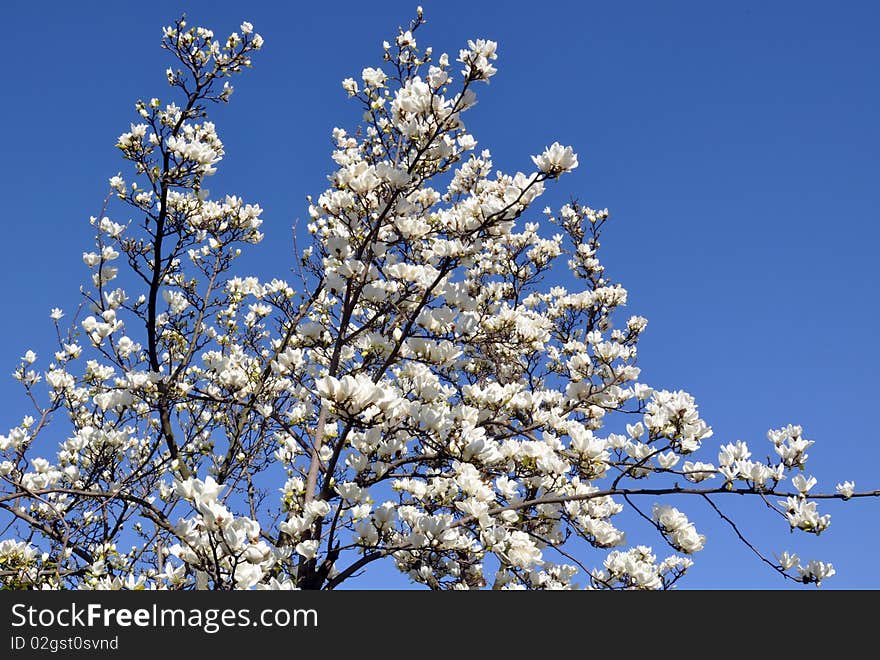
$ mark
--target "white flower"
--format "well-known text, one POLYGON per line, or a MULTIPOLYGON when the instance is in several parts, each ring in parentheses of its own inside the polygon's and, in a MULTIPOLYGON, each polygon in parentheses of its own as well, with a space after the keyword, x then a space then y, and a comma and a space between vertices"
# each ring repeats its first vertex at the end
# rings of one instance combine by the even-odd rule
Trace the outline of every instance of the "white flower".
POLYGON ((33 465, 35 471, 42 474, 48 472, 50 464, 46 459, 40 458, 36 458, 31 461, 33 465))
POLYGON ((686 479, 694 483, 698 483, 704 480, 714 478, 715 474, 715 468, 712 464, 703 462, 695 462, 687 461, 682 465, 682 470, 686 479))
POLYGON ((515 531, 510 534, 506 554, 507 559, 512 566, 523 569, 528 569, 533 565, 541 561, 542 554, 531 539, 525 532, 519 531, 515 531))
POLYGON ((844 481, 843 484, 838 483, 836 486, 836 491, 844 497, 845 500, 851 498, 855 490, 855 483, 852 481, 844 481))
POLYGON ((317 540, 309 540, 298 543, 295 547, 295 551, 306 559, 309 560, 314 559, 317 554, 318 547, 320 542, 317 540))
POLYGON ((575 154, 570 146, 564 147, 555 141, 550 147, 547 147, 543 153, 537 156, 532 156, 532 160, 541 172, 553 175, 557 175, 575 169, 578 165, 577 155, 575 154))
POLYGON ((690 554, 697 552, 703 549, 705 542, 705 536, 698 533, 694 525, 690 522, 688 525, 680 529, 673 534, 670 539, 675 546, 683 552, 690 554))
POLYGON ((404 48, 416 48, 416 42, 413 36, 411 31, 407 30, 408 31, 403 32, 396 38, 396 42, 399 47, 404 48))
POLYGON ((355 96, 358 92, 358 86, 356 81, 352 78, 347 78, 342 81, 342 88, 351 96, 355 96))
POLYGON ((740 461, 747 460, 752 454, 745 443, 738 440, 735 444, 731 443, 721 446, 718 457, 719 464, 723 466, 728 466, 740 461))
POLYGON ((64 311, 59 308, 52 308, 50 314, 50 319, 57 321, 61 319, 64 315, 64 311))
POLYGON ((241 562, 236 565, 234 573, 235 586, 239 589, 249 589, 258 583, 263 578, 263 569, 258 565, 246 562, 241 562))
POLYGON ((363 69, 362 74, 362 79, 365 85, 372 87, 379 87, 384 86, 385 81, 387 80, 387 76, 381 68, 372 68, 368 67, 363 69))
POLYGON ((305 515, 311 518, 318 518, 326 516, 330 510, 330 504, 324 500, 310 500, 303 508, 305 515))
POLYGON ((751 481, 756 488, 764 488, 768 481, 774 478, 776 474, 771 468, 764 464, 756 461, 746 460, 737 460, 736 467, 741 478, 751 481))
POLYGON ((190 304, 182 291, 167 289, 162 289, 162 295, 163 299, 169 306, 169 311, 173 314, 178 314, 185 310, 190 304))
POLYGON ((670 451, 668 452, 662 453, 655 456, 660 467, 667 470, 672 468, 679 462, 680 458, 675 452, 670 451))
POLYGON ((812 559, 806 566, 799 566, 798 571, 802 580, 806 583, 815 582, 816 586, 820 586, 822 580, 831 577, 836 574, 836 571, 831 563, 826 563, 812 559))
POLYGON ((67 390, 75 386, 75 380, 72 375, 61 369, 54 369, 46 373, 46 381, 53 389, 60 390, 67 390))
POLYGON ((738 470, 734 466, 726 465, 721 464, 718 469, 718 473, 722 475, 727 483, 732 482, 738 478, 739 474, 738 470))
POLYGON ((126 189, 125 182, 121 176, 115 175, 109 179, 109 183, 110 187, 114 189, 118 194, 124 194, 126 189))
POLYGON ((778 555, 777 554, 777 558, 781 567, 785 570, 789 570, 790 569, 798 564, 800 560, 797 554, 790 553, 785 551, 778 555))
POLYGON ((431 66, 429 72, 426 78, 429 84, 434 88, 438 88, 445 84, 449 81, 449 76, 447 72, 440 68, 431 66))
POLYGON ((599 547, 611 547, 625 544, 625 534, 616 528, 610 523, 604 520, 596 520, 591 518, 584 521, 584 528, 587 533, 593 536, 593 544, 599 547))
POLYGON ((287 521, 280 524, 279 527, 280 531, 289 535, 292 537, 297 537, 311 527, 312 519, 304 516, 293 516, 287 521))
POLYGON ((627 434, 633 439, 638 440, 644 433, 644 427, 641 421, 634 424, 627 424, 626 427, 627 434))
POLYGON ((689 524, 688 518, 680 511, 672 506, 655 504, 653 508, 652 515, 653 519, 667 532, 674 532, 684 527, 689 524))
POLYGON ((240 31, 245 35, 251 34, 253 31, 253 25, 249 22, 245 21, 240 24, 240 31))
POLYGON ((800 493, 805 495, 817 482, 816 477, 806 477, 801 474, 797 474, 792 480, 792 484, 800 493))
POLYGON ((347 375, 340 379, 328 376, 316 381, 316 388, 321 396, 342 406, 351 413, 358 413, 374 403, 381 407, 390 401, 385 397, 389 393, 380 386, 376 385, 366 374, 359 374, 355 376, 347 375))

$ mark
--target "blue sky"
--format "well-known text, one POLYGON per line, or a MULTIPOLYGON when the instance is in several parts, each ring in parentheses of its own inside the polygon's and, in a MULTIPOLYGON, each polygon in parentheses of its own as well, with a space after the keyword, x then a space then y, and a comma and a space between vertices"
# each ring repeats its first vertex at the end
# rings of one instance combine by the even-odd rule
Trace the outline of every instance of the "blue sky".
MULTIPOLYGON (((828 490, 847 477, 863 489, 879 486, 880 440, 876 431, 880 262, 877 258, 880 149, 877 25, 880 11, 875 3, 819 3, 591 2, 501 2, 423 1, 428 22, 419 42, 453 53, 470 37, 487 37, 499 41, 498 73, 467 120, 471 130, 504 171, 529 170, 530 156, 555 140, 576 146, 581 167, 555 185, 546 200, 557 205, 572 196, 613 213, 603 246, 610 274, 630 290, 629 309, 650 319, 639 359, 647 383, 693 392, 718 441, 745 439, 764 450, 766 429, 795 422, 814 440, 809 469, 828 490)), ((359 113, 342 92, 339 80, 380 62, 380 43, 413 14, 416 2, 252 3, 183 1, 47 3, 10 1, 4 4, 6 64, 0 124, 5 127, 0 165, 5 241, 0 277, 7 298, 0 333, 0 372, 10 373, 26 347, 46 354, 53 344, 48 312, 52 306, 73 307, 86 272, 79 256, 90 244, 89 216, 99 212, 108 177, 124 168, 113 143, 133 118, 134 99, 167 96, 163 72, 170 60, 158 47, 161 28, 181 12, 222 34, 250 19, 267 41, 252 70, 237 80, 232 103, 214 116, 228 153, 211 191, 237 193, 264 206, 266 239, 247 262, 267 275, 283 275, 292 264, 292 225, 306 214, 305 195, 320 193, 332 168, 329 133, 334 126, 355 127, 359 113)), ((768 553, 789 548, 834 563, 839 573, 826 587, 880 587, 875 545, 880 539, 880 501, 825 505, 834 523, 820 539, 789 534, 784 523, 756 504, 734 503, 744 530, 768 553)), ((686 508, 710 539, 683 587, 784 587, 782 580, 750 555, 718 520, 694 504, 686 508)), ((20 420, 18 391, 12 378, 0 381, 0 427, 20 420)), ((357 583, 362 587, 404 584, 386 569, 357 583)))

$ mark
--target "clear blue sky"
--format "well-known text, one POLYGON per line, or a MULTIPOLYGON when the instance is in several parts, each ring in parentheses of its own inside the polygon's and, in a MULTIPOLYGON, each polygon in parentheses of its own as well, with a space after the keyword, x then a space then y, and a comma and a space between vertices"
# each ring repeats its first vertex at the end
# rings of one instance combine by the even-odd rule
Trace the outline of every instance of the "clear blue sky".
MULTIPOLYGON (((652 386, 687 389, 696 396, 718 442, 745 439, 764 451, 766 428, 799 422, 817 443, 811 450, 811 471, 828 490, 847 477, 863 489, 880 486, 880 439, 877 432, 878 323, 880 162, 879 9, 875 3, 759 2, 735 3, 677 2, 425 2, 427 24, 420 41, 454 54, 468 37, 486 37, 499 41, 499 72, 469 115, 469 127, 503 170, 529 170, 529 156, 556 139, 576 146, 581 167, 557 184, 547 200, 558 205, 572 195, 614 214, 604 244, 608 270, 630 290, 630 310, 651 320, 640 350, 643 375, 652 386)), ((158 47, 160 28, 185 9, 193 23, 211 26, 220 35, 250 19, 267 40, 254 69, 238 79, 231 105, 215 115, 228 154, 210 189, 239 194, 264 206, 266 240, 249 262, 266 275, 283 274, 291 265, 291 225, 306 214, 305 196, 325 188, 333 126, 354 127, 360 114, 342 93, 339 80, 380 62, 380 43, 415 12, 415 2, 25 2, 9 0, 4 5, 6 57, 0 123, 4 128, 0 177, 5 245, 0 274, 7 300, 0 330, 0 372, 9 373, 26 347, 46 355, 51 345, 50 306, 74 307, 79 283, 88 275, 79 256, 91 243, 87 216, 98 213, 109 176, 124 168, 113 143, 132 119, 135 98, 168 97, 163 72, 170 60, 158 47)), ((835 519, 820 539, 787 533, 786 524, 757 505, 737 508, 745 530, 768 552, 789 549, 834 563, 839 573, 826 587, 879 587, 880 501, 825 505, 835 519)), ((684 587, 783 587, 783 581, 749 554, 717 520, 694 504, 687 509, 710 539, 684 587)), ((12 378, 0 381, 0 427, 20 420, 18 391, 12 378)), ((384 570, 358 586, 402 585, 384 570)))

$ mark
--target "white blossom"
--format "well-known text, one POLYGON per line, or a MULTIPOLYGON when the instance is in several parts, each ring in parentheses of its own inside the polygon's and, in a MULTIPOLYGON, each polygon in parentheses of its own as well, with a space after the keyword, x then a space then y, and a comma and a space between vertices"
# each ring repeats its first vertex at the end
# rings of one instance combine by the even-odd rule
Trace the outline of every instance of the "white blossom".
POLYGON ((548 174, 555 175, 575 169, 578 165, 577 155, 575 154, 570 146, 564 147, 555 141, 551 146, 546 148, 540 155, 532 156, 532 159, 540 171, 548 174))
POLYGON ((836 486, 836 491, 844 497, 844 499, 848 499, 852 497, 852 496, 855 491, 855 483, 852 481, 845 481, 841 484, 839 482, 836 486))

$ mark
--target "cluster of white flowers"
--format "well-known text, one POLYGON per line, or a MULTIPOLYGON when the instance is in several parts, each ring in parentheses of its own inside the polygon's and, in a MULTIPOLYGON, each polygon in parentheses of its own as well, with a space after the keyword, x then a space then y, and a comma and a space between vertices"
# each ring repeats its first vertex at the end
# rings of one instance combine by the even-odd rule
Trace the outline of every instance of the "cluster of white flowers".
POLYGON ((675 548, 688 554, 692 554, 703 549, 705 541, 705 536, 698 533, 695 527, 682 512, 672 506, 655 504, 653 510, 653 519, 675 548))
POLYGON ((836 571, 832 564, 815 560, 811 560, 804 565, 800 564, 801 560, 797 554, 786 552, 779 553, 777 557, 778 562, 781 569, 787 571, 791 569, 796 569, 798 575, 798 579, 806 584, 815 583, 818 587, 822 580, 835 575, 836 571))
POLYGON ((260 524, 249 517, 236 517, 219 498, 224 488, 209 476, 205 481, 192 478, 175 482, 173 490, 175 495, 191 503, 197 514, 193 517, 179 520, 175 527, 176 536, 182 542, 169 547, 169 553, 179 558, 198 573, 203 573, 217 581, 229 580, 235 588, 250 588, 259 583, 277 561, 290 555, 290 548, 281 548, 269 545, 260 538, 260 524))
POLYGON ((690 559, 677 556, 670 556, 658 564, 657 559, 650 547, 637 546, 627 551, 614 551, 609 554, 604 563, 604 570, 597 573, 594 577, 594 585, 603 588, 614 588, 652 590, 667 588, 673 585, 693 563, 690 559))
MULTIPOLYGON (((208 30, 178 22, 164 32, 163 44, 182 66, 166 76, 182 100, 138 102, 139 119, 117 142, 135 177, 112 176, 109 189, 142 219, 125 224, 95 217, 96 246, 83 254, 93 289, 85 292, 84 313, 65 334, 60 308, 50 312, 60 336, 53 362, 43 365, 34 351, 25 352, 14 374, 34 402, 44 392, 48 403, 0 438, 0 473, 5 494, 23 503, 10 514, 33 533, 33 542, 0 541, 2 584, 109 589, 180 588, 331 588, 385 556, 414 581, 432 588, 670 589, 693 563, 687 556, 658 560, 650 547, 628 548, 618 517, 632 496, 697 495, 717 509, 725 493, 783 498, 776 510, 792 528, 819 534, 830 522, 816 510, 815 479, 802 473, 811 443, 795 425, 769 432, 778 462, 759 462, 742 440, 704 449, 713 432, 688 392, 658 390, 639 380, 638 342, 648 323, 642 316, 619 317, 628 292, 610 279, 600 260, 600 235, 610 213, 571 202, 557 211, 543 209, 546 225, 525 218, 550 182, 579 166, 573 148, 554 143, 532 159, 535 171, 503 173, 465 127, 462 115, 476 103, 476 87, 496 74, 497 43, 477 38, 457 54, 461 69, 416 42, 422 12, 384 48, 384 62, 342 82, 344 91, 364 108, 358 130, 333 129, 335 171, 326 190, 310 200, 308 230, 314 239, 298 263, 301 291, 280 279, 265 281, 231 271, 243 247, 261 241, 262 209, 233 195, 212 200, 202 186, 225 153, 206 104, 230 99, 229 75, 245 69, 263 41, 246 21, 222 43, 208 30), (71 423, 53 459, 32 455, 34 440, 60 410, 71 423), (574 275, 577 290, 547 284, 561 267, 574 275), (593 569, 573 555, 590 547, 604 556, 593 569), (277 505, 264 487, 280 476, 283 481, 277 505)), ((683 511, 660 501, 641 516, 661 542, 688 556, 702 550, 706 541, 683 511)), ((830 565, 784 553, 775 568, 794 580, 817 584, 835 573, 830 565)), ((830 498, 857 497, 854 483, 845 481, 830 498)))
POLYGON ((646 407, 645 423, 651 438, 667 438, 673 446, 683 454, 692 453, 700 448, 702 440, 712 436, 712 431, 699 416, 694 398, 688 393, 681 391, 672 392, 664 391, 656 391, 646 407))
POLYGON ((42 557, 38 550, 27 542, 13 539, 0 540, 0 570, 3 574, 2 583, 8 588, 28 588, 38 584, 40 580, 40 568, 41 560, 45 560, 47 556, 42 557))

